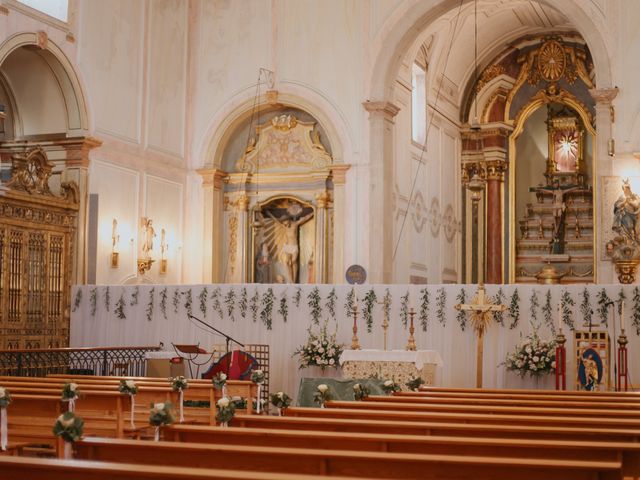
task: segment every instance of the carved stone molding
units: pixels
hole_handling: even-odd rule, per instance
[[[602,104],[606,105],[611,103],[616,97],[619,91],[617,87],[612,88],[594,88],[589,90],[590,95],[598,104]]]
[[[370,115],[377,115],[382,116],[389,121],[393,121],[394,117],[399,113],[400,107],[388,101],[367,101],[362,103],[366,111],[370,113]]]
[[[348,170],[349,170],[351,166],[347,164],[334,164],[331,166],[332,178],[334,185],[344,185],[346,182],[346,174]]]
[[[47,49],[48,45],[48,35],[46,31],[41,30],[37,32],[36,36],[37,46],[42,49]]]
[[[216,190],[221,190],[228,175],[225,171],[219,169],[213,168],[208,168],[204,169],[198,169],[197,172],[203,179],[203,187],[212,187]]]

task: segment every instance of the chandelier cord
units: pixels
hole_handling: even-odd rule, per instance
[[[423,162],[422,161],[425,153],[427,149],[427,145],[429,133],[433,124],[433,119],[427,123],[426,133],[414,178],[412,184],[408,200],[406,213],[403,218],[401,225],[399,234],[393,252],[392,261],[395,260],[398,249],[403,233],[406,222],[414,195],[416,185]],[[444,81],[451,52],[464,0],[460,0],[449,45],[448,48],[442,73],[442,79],[439,84],[436,93],[436,95],[432,109],[436,110]],[[426,97],[424,101],[428,103]]]

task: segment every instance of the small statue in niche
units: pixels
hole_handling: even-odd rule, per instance
[[[614,204],[614,216],[612,229],[627,240],[635,243],[638,239],[638,218],[640,214],[640,197],[631,191],[628,179],[623,182],[622,188],[623,193]]]
[[[152,219],[144,218],[142,220],[142,225],[144,232],[144,240],[142,246],[142,250],[145,258],[150,258],[153,247],[153,240],[156,235],[155,230],[153,226]]]
[[[284,239],[284,243],[280,250],[280,261],[286,267],[286,271],[288,275],[287,283],[296,283],[299,267],[298,263],[299,255],[298,228],[313,217],[313,212],[297,220],[294,220],[286,215],[278,219],[268,210],[267,215],[272,219],[279,228]]]

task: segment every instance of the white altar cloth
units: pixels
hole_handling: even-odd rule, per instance
[[[419,350],[415,351],[395,350],[363,349],[359,350],[344,350],[340,358],[340,364],[350,361],[371,361],[404,362],[413,363],[418,370],[421,370],[425,364],[431,364],[439,366],[443,366],[443,361],[438,351],[434,350]]]

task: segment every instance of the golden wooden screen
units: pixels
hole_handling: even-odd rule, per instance
[[[62,184],[62,196],[54,195],[49,189],[48,182],[52,167],[43,151],[38,148],[26,154],[13,157],[12,177],[5,192],[0,192],[0,349],[66,347],[69,340],[69,311],[73,244],[78,203],[77,187],[73,184]]]

